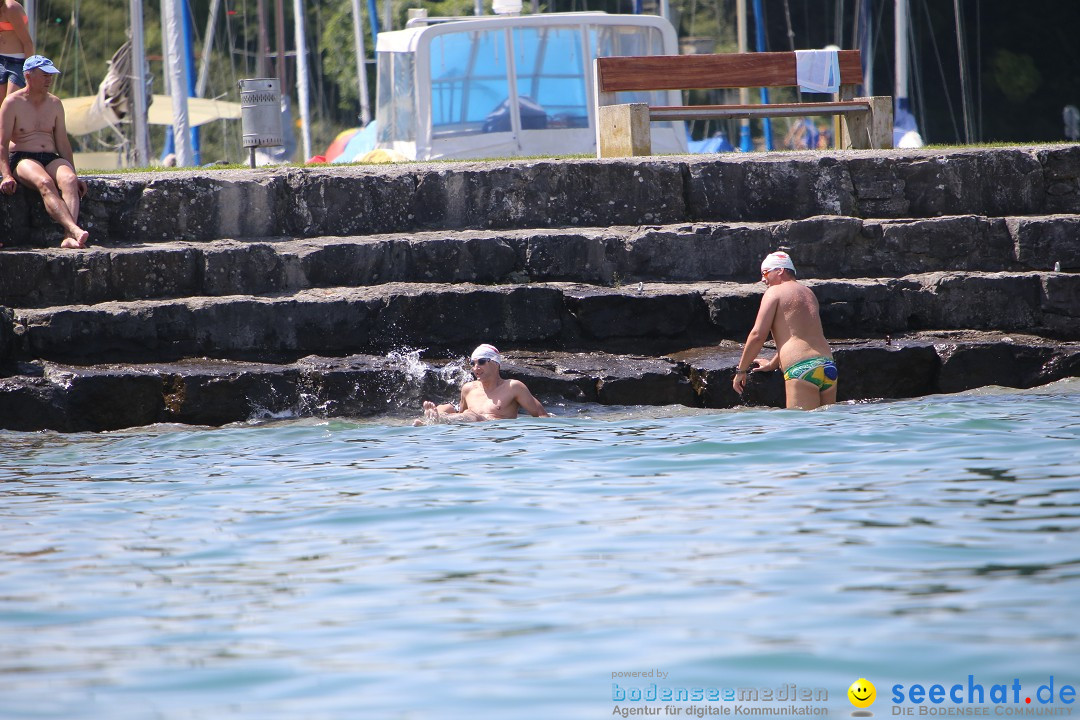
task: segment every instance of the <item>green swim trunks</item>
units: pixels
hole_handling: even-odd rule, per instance
[[[825,357],[820,357],[809,358],[795,363],[784,372],[785,381],[795,379],[807,381],[817,386],[821,392],[829,390],[836,384],[838,377],[838,372],[833,360]]]

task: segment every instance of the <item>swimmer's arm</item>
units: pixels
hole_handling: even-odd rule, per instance
[[[515,380],[513,387],[515,391],[514,398],[521,408],[534,417],[550,417],[539,401],[532,394],[524,383]]]
[[[769,336],[778,307],[778,300],[775,293],[771,293],[771,287],[763,296],[755,323],[748,336],[737,369],[748,370],[751,366],[754,359],[763,347]]]
[[[467,403],[465,397],[465,389],[463,386],[459,400],[459,405],[456,407],[450,403],[438,404],[431,401],[425,401],[423,404],[424,411],[431,417],[430,413],[434,413],[436,419],[441,418],[454,419],[449,416],[454,416],[459,415],[467,409]]]
[[[465,399],[465,391],[463,387],[457,407],[450,403],[441,404],[437,405],[433,405],[437,417],[445,417],[452,420],[452,416],[459,415],[465,411],[467,407],[467,403]]]
[[[771,358],[758,357],[754,362],[755,367],[751,368],[750,372],[771,372],[777,370],[779,367],[779,363],[780,357],[778,352]]]
[[[733,378],[733,388],[741,394],[745,386],[748,371],[757,365],[756,358],[769,336],[778,306],[778,301],[775,293],[769,287],[762,298],[761,304],[753,327],[748,335]]]
[[[457,406],[456,413],[463,413],[468,409],[467,394],[467,389],[471,383],[466,383],[460,390],[459,402]]]

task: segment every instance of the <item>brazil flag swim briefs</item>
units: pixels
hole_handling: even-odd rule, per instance
[[[807,381],[817,386],[821,392],[827,391],[837,383],[838,372],[833,360],[829,358],[819,356],[803,360],[794,364],[783,373],[785,381],[795,379]]]

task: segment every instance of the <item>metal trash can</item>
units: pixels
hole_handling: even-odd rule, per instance
[[[278,147],[284,145],[279,80],[275,78],[241,79],[238,84],[241,98],[242,146],[250,149],[250,157],[251,167],[255,168],[255,147]]]

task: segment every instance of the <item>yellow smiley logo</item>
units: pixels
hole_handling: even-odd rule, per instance
[[[876,689],[873,684],[864,678],[860,678],[851,685],[848,690],[848,697],[853,706],[860,708],[866,708],[873,704],[876,698]]]

